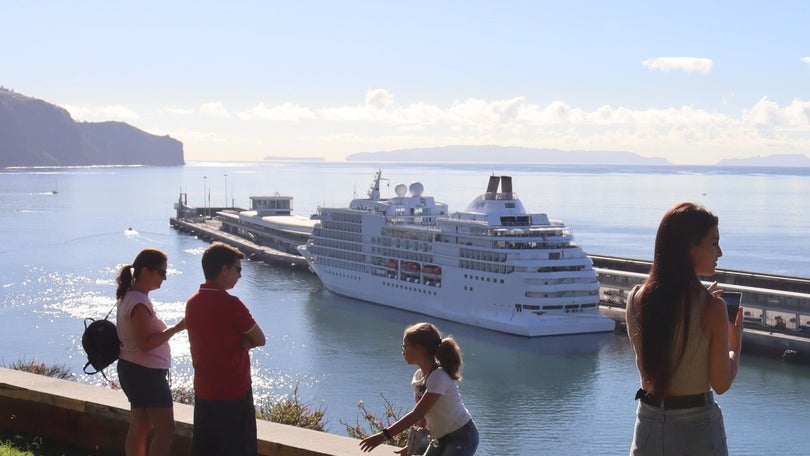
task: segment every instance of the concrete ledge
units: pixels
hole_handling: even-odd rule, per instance
[[[10,369],[0,368],[0,427],[30,434],[38,435],[99,453],[124,454],[124,442],[129,420],[129,404],[123,392],[77,382],[57,379]],[[257,421],[259,455],[304,456],[355,456],[366,455],[359,448],[357,439],[259,420]],[[193,406],[175,403],[174,410],[176,426],[173,455],[187,455],[193,428]],[[381,445],[372,454],[389,454],[397,449],[393,446]]]

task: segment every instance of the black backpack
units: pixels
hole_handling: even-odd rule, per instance
[[[103,377],[109,381],[103,371],[107,367],[119,358],[121,341],[118,338],[116,325],[107,319],[112,311],[112,308],[105,318],[101,320],[95,320],[92,318],[86,318],[84,322],[85,328],[82,338],[82,345],[87,355],[88,360],[83,369],[86,374],[91,375],[101,372]],[[92,371],[87,371],[90,366],[96,370]]]

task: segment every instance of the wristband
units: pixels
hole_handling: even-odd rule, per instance
[[[387,440],[391,440],[392,438],[392,436],[388,428],[383,428],[381,432]]]

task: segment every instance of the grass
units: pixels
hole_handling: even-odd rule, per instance
[[[92,452],[80,449],[57,442],[47,440],[40,436],[36,436],[21,434],[10,430],[0,429],[0,456],[76,456],[101,455],[106,453]]]

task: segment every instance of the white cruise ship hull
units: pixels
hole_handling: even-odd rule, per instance
[[[551,220],[543,213],[527,213],[511,187],[511,177],[491,176],[487,191],[472,201],[465,211],[449,214],[447,205],[422,194],[423,186],[415,182],[408,188],[401,184],[395,187],[396,197],[380,198],[381,172],[377,172],[367,198],[353,199],[348,208],[319,208],[316,224],[308,241],[297,248],[329,291],[340,295],[504,333],[531,337],[613,331],[616,323],[598,313],[599,285],[592,263],[575,240],[571,231],[561,221]]]
[[[464,288],[463,280],[453,280],[451,272],[445,269],[441,287],[403,281],[397,278],[388,278],[321,265],[316,262],[309,264],[330,292],[352,298],[498,332],[530,337],[607,332],[615,330],[615,322],[597,312],[589,313],[580,312],[568,314],[547,312],[541,315],[527,311],[517,311],[512,303],[504,299],[503,288],[491,283],[488,287],[485,282],[470,280],[476,286]],[[298,249],[307,258],[306,245]],[[475,294],[475,298],[465,298],[465,294]],[[480,302],[487,302],[487,307],[481,307]]]

